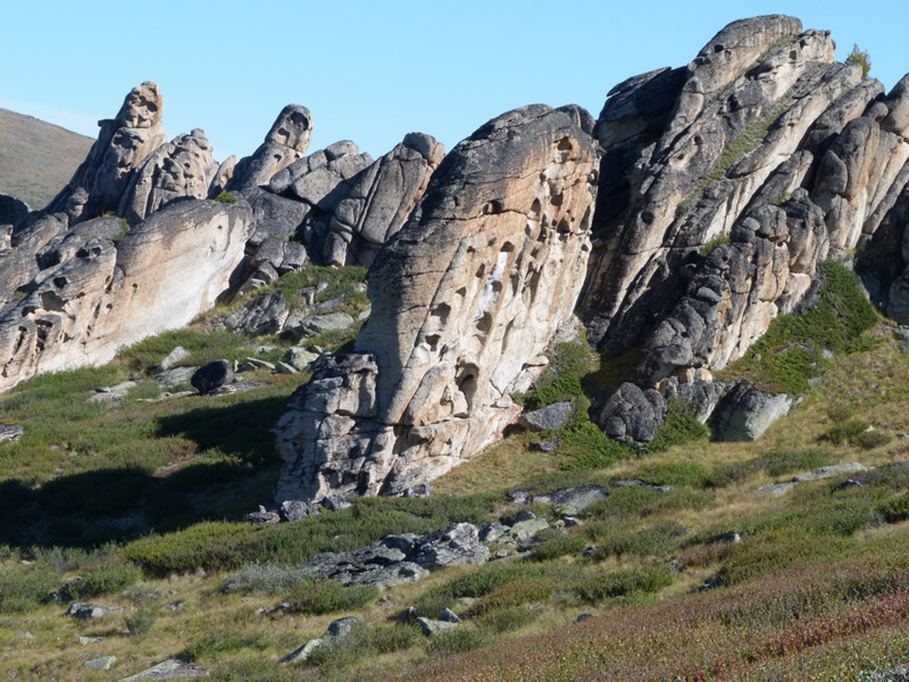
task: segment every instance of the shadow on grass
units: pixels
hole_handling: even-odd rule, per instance
[[[103,468],[59,477],[38,488],[31,488],[19,480],[0,481],[0,544],[21,547],[40,546],[91,547],[110,542],[126,542],[151,532],[170,532],[206,520],[236,520],[270,498],[280,465],[274,454],[274,438],[268,431],[284,410],[286,397],[271,397],[232,405],[213,404],[159,420],[158,437],[180,436],[197,444],[198,458],[169,472],[152,474],[137,466]]]

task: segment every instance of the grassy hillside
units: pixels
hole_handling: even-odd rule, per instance
[[[266,499],[278,470],[268,430],[283,410],[283,401],[305,377],[256,370],[241,376],[258,387],[229,395],[164,399],[148,377],[154,364],[179,342],[201,359],[220,356],[242,358],[264,342],[210,330],[218,311],[193,329],[164,335],[126,350],[112,366],[38,377],[0,399],[1,420],[26,425],[20,441],[0,445],[0,678],[117,680],[171,657],[196,662],[216,681],[365,680],[842,680],[871,682],[902,678],[874,676],[909,663],[909,355],[900,354],[886,320],[853,325],[854,340],[826,360],[821,377],[809,363],[758,365],[753,357],[729,372],[777,381],[809,374],[801,401],[757,443],[713,443],[678,413],[662,433],[661,446],[641,454],[603,444],[581,416],[561,434],[516,434],[441,479],[430,499],[363,499],[346,509],[291,523],[255,527],[240,518]],[[546,529],[525,552],[498,545],[510,558],[438,571],[418,582],[385,590],[343,588],[303,577],[294,568],[319,552],[356,549],[392,533],[421,533],[459,521],[506,520],[523,508],[555,521],[560,513],[549,504],[514,505],[508,495],[519,488],[541,494],[583,482],[604,485],[610,496],[582,512],[578,527]],[[526,402],[538,404],[576,395],[594,361],[569,344]],[[330,621],[350,614],[366,622],[351,638],[301,664],[279,664],[277,659],[324,631]],[[409,605],[428,617],[449,606],[465,620],[456,631],[431,638],[395,621]],[[857,462],[869,470],[801,482],[776,497],[760,489],[822,467]],[[120,608],[98,619],[82,621],[62,616],[73,599]],[[90,402],[94,388],[133,376],[137,384],[121,401]],[[837,283],[839,320],[823,316],[824,329],[856,321],[844,299],[850,288]],[[782,318],[777,352],[788,352],[801,331]],[[555,455],[535,450],[532,444],[557,435],[566,443]],[[118,659],[110,671],[84,667],[86,662],[111,654]],[[296,280],[286,279],[277,289],[293,295]],[[272,354],[279,354],[284,339],[267,339]],[[776,357],[769,343],[762,357]],[[46,602],[53,591],[64,601]]]
[[[0,108],[0,193],[9,194],[26,202],[33,209],[43,208],[66,184],[91,147],[94,140],[34,118]]]

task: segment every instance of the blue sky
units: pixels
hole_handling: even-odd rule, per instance
[[[383,154],[413,130],[433,134],[449,148],[487,120],[513,107],[536,102],[558,105],[575,102],[597,114],[610,87],[631,75],[659,67],[686,65],[706,41],[729,21],[758,14],[785,13],[801,17],[806,28],[831,29],[838,44],[838,59],[844,59],[855,42],[871,53],[872,73],[889,89],[909,68],[909,56],[905,51],[907,5],[895,2],[760,2],[630,2],[463,0],[457,2],[369,1],[251,2],[71,2],[36,0],[5,3],[0,36],[0,105],[95,137],[97,119],[114,116],[129,88],[144,80],[157,80],[165,97],[164,122],[170,138],[196,127],[206,130],[218,159],[252,153],[285,103],[302,103],[312,110],[315,122],[312,151],[341,139],[351,139],[375,156]]]

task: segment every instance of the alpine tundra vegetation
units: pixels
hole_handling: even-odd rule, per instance
[[[880,682],[909,679],[909,115],[909,75],[888,92],[869,74],[870,56],[857,45],[841,64],[829,31],[806,30],[794,16],[772,15],[732,22],[686,65],[632,76],[612,88],[597,119],[578,105],[527,105],[494,117],[449,151],[428,133],[412,132],[378,160],[347,139],[310,151],[317,113],[297,103],[284,107],[252,156],[217,161],[202,129],[167,138],[162,90],[152,81],[133,87],[63,188],[39,211],[3,194],[0,206],[0,676],[16,679],[107,681],[205,677],[217,681],[398,680],[838,680]]]

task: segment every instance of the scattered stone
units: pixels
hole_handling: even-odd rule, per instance
[[[519,423],[525,428],[532,431],[543,431],[560,429],[565,427],[569,421],[574,411],[574,405],[568,401],[562,401],[528,412],[523,413],[519,418]]]
[[[290,375],[297,374],[300,372],[295,367],[288,363],[284,362],[277,362],[274,367],[275,371],[280,374],[286,374]]]
[[[298,648],[281,658],[277,661],[282,664],[292,663],[305,661],[316,650],[324,645],[325,641],[320,638],[315,638],[307,642]]]
[[[459,623],[446,621],[429,619],[424,617],[419,617],[414,621],[421,629],[423,634],[430,637],[459,628]]]
[[[83,636],[79,636],[79,643],[83,646],[104,641],[106,638],[98,636],[93,637]]]
[[[433,487],[431,482],[428,481],[406,489],[403,493],[403,497],[412,498],[427,498],[431,496]]]
[[[107,402],[121,400],[125,398],[130,391],[138,385],[135,381],[126,381],[111,387],[103,387],[89,398],[89,402]]]
[[[336,511],[347,508],[354,506],[349,502],[346,496],[338,494],[332,494],[322,499],[320,504],[327,509],[331,511]]]
[[[774,498],[779,498],[791,491],[797,484],[794,482],[782,482],[761,487],[752,494],[758,496],[766,496]]]
[[[183,599],[179,599],[164,606],[164,609],[169,611],[176,612],[180,612],[185,611],[187,607],[187,602]]]
[[[672,486],[664,485],[656,485],[648,483],[638,479],[621,479],[619,480],[613,481],[611,485],[618,487],[627,487],[631,486],[638,487],[642,487],[653,490],[664,492],[669,492],[673,490]]]
[[[353,317],[346,313],[332,313],[323,315],[311,316],[304,318],[297,326],[289,330],[297,336],[312,337],[328,332],[342,331],[351,327],[354,323]]]
[[[159,369],[163,371],[169,370],[173,368],[178,364],[189,360],[192,356],[192,354],[182,346],[176,346],[159,364]]]
[[[28,641],[33,641],[37,639],[35,635],[29,631],[21,631],[16,634],[16,637]]]
[[[438,619],[445,622],[454,623],[461,623],[462,621],[460,617],[455,614],[450,608],[445,608],[441,611]]]
[[[491,543],[497,542],[500,538],[508,532],[508,527],[502,524],[496,522],[492,522],[485,525],[479,530],[478,537],[482,542]]]
[[[275,524],[280,522],[281,518],[278,513],[268,510],[263,506],[260,505],[258,511],[247,514],[246,519],[255,525],[262,525]]]
[[[299,500],[289,500],[281,503],[279,507],[281,516],[284,521],[290,522],[302,520],[314,515],[319,515],[318,505],[316,504]]]
[[[538,534],[550,527],[548,521],[542,518],[533,518],[520,521],[512,525],[508,530],[503,539],[518,543],[522,543],[532,539]]]
[[[186,678],[208,676],[208,671],[201,666],[185,662],[178,659],[168,659],[146,670],[129,677],[120,680],[120,682],[141,682],[147,680],[166,680],[180,678]]]
[[[418,616],[418,612],[416,608],[412,606],[410,606],[402,612],[397,621],[399,623],[404,624],[408,624],[415,623]]]
[[[533,498],[532,494],[529,490],[523,489],[515,489],[507,493],[508,500],[511,504],[522,505],[530,504]]]
[[[546,495],[536,497],[535,501],[551,504],[557,508],[562,514],[575,515],[602,500],[606,499],[610,493],[605,488],[595,485],[586,485],[556,490]]]
[[[708,541],[708,545],[719,544],[733,544],[741,542],[742,540],[741,536],[735,532],[728,532],[715,537]]]
[[[571,528],[579,526],[583,523],[580,519],[572,516],[566,516],[562,519],[565,528]]]
[[[538,442],[532,444],[530,449],[537,451],[548,453],[553,453],[557,451],[560,444],[560,439],[552,439]]]
[[[351,634],[356,628],[363,627],[364,623],[360,618],[354,617],[345,617],[334,621],[328,626],[323,637],[343,638]]]
[[[792,481],[801,482],[821,480],[844,475],[866,472],[870,469],[858,462],[850,462],[848,463],[839,464],[819,468],[812,471],[796,475]]]
[[[217,360],[202,367],[193,374],[190,381],[191,385],[198,390],[200,394],[207,395],[215,391],[223,386],[233,380],[233,372],[230,363],[225,360]]]
[[[427,534],[422,537],[413,556],[416,563],[430,570],[439,568],[464,564],[483,564],[489,559],[489,550],[479,541],[477,528],[473,525],[468,523],[459,523]]]
[[[82,620],[88,620],[102,617],[110,609],[97,605],[85,603],[79,603],[77,602],[70,605],[66,613],[66,615]]]
[[[17,439],[24,433],[24,427],[20,425],[6,424],[0,424],[0,443]]]
[[[284,362],[290,365],[297,370],[302,372],[308,369],[311,363],[319,359],[320,355],[300,347],[292,347],[287,349],[284,356]]]
[[[576,623],[580,623],[595,617],[594,614],[588,613],[579,614],[575,620]]]
[[[86,661],[85,667],[104,670],[110,670],[117,661],[117,656],[106,656]]]
[[[755,441],[778,419],[787,414],[792,404],[792,399],[785,394],[774,395],[760,391],[748,382],[743,380],[736,383],[721,401],[714,416],[714,433],[717,440],[726,442]]]
[[[198,371],[199,367],[190,367],[175,367],[155,374],[153,378],[163,389],[174,389],[183,386],[191,385],[190,383],[193,375]]]
[[[285,298],[279,294],[268,294],[256,298],[248,303],[228,317],[224,323],[227,328],[250,336],[260,336],[280,333],[290,313],[290,307]]]

